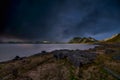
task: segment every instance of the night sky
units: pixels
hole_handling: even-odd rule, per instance
[[[1,0],[2,22],[0,26],[0,36],[4,36],[5,35],[10,36],[14,36],[15,38],[31,40],[41,40],[60,41],[65,41],[73,37],[79,36],[81,37],[86,36],[86,37],[90,36],[100,40],[108,37],[112,36],[112,35],[120,32],[120,0]]]

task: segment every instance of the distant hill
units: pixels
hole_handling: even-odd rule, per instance
[[[80,37],[75,37],[68,42],[70,43],[92,43],[99,42],[97,40],[91,37],[82,37],[84,38]]]
[[[113,35],[111,38],[109,38],[104,40],[104,42],[120,42],[120,33],[118,34]]]

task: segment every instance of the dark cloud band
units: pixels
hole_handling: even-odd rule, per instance
[[[3,18],[1,26],[2,26],[0,29],[0,34],[7,34],[15,36],[20,38],[34,40],[62,40],[75,36],[83,36],[86,34],[96,35],[99,34],[111,32],[120,32],[120,23],[119,25],[120,19],[120,1],[118,0],[8,0],[8,3],[7,1],[3,3],[5,5],[2,5],[3,9],[3,15],[2,13]]]

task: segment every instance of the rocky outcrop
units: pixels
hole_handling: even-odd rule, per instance
[[[89,64],[89,63],[93,62],[93,61],[96,57],[96,53],[92,53],[79,50],[58,50],[51,52],[55,55],[53,55],[57,60],[62,59],[68,59],[68,61],[69,61],[75,66],[81,66],[85,64]]]
[[[105,53],[108,54],[114,53],[116,51],[112,49],[105,49]]]

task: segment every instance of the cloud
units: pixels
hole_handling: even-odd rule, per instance
[[[119,0],[38,0],[22,0],[14,1],[16,0],[11,0],[11,3],[7,6],[10,8],[3,8],[7,11],[6,14],[4,22],[4,23],[8,25],[4,25],[4,27],[1,27],[1,35],[3,34],[7,34],[15,36],[19,38],[34,40],[52,40],[56,41],[61,40],[65,40],[72,37],[77,36],[86,36],[86,34],[95,35],[97,35],[107,33],[120,32],[120,23],[119,25],[120,19],[120,4]]]

